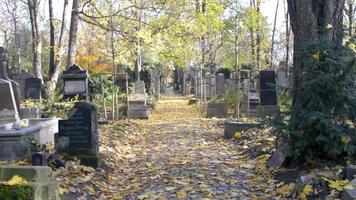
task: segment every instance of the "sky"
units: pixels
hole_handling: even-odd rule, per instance
[[[275,12],[277,3],[277,1],[279,1],[279,6],[277,18],[277,25],[278,29],[282,29],[280,28],[284,27],[285,19],[285,11],[284,7],[286,7],[287,10],[286,0],[269,0],[265,0],[262,5],[261,7],[261,11],[263,15],[265,15],[268,19],[269,26],[270,26],[272,30],[274,21],[275,16]]]
[[[284,25],[285,21],[284,12],[284,7],[286,3],[285,0],[263,0],[262,2],[261,11],[263,15],[267,17],[267,20],[270,28],[272,31],[274,20],[275,12],[277,1],[279,1],[279,5],[277,21],[277,32],[284,32]],[[54,5],[54,14],[58,20],[59,19],[60,19],[62,14],[63,4],[63,0],[55,0],[53,1]],[[47,0],[43,0],[40,7],[41,11],[40,12],[44,14],[44,19],[48,19],[48,4]],[[67,19],[68,21],[70,18],[70,14],[71,2],[73,1],[69,1]],[[241,0],[241,2],[246,3],[248,4],[249,0]]]

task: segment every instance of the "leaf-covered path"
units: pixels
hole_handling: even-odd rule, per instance
[[[146,198],[151,199],[163,198],[172,199],[200,199],[204,198],[223,199],[247,199],[259,197],[266,198],[266,194],[262,192],[261,187],[255,184],[251,184],[251,181],[258,182],[267,182],[267,180],[258,180],[259,176],[249,169],[253,165],[245,162],[245,155],[241,155],[241,150],[232,142],[222,140],[223,127],[221,126],[223,121],[203,119],[197,106],[188,106],[187,99],[179,97],[163,97],[148,122],[144,121],[139,121],[137,126],[134,131],[143,134],[138,139],[136,144],[132,146],[132,152],[133,156],[125,162],[125,165],[121,166],[123,172],[118,174],[118,179],[122,184],[119,190],[122,197],[126,199],[142,199]]]
[[[264,170],[265,156],[254,159],[248,157],[245,145],[223,139],[223,120],[207,119],[202,116],[198,106],[194,105],[188,105],[188,99],[177,96],[164,96],[159,102],[149,120],[133,120],[129,123],[125,122],[105,126],[101,128],[101,145],[100,150],[104,157],[104,169],[98,171],[86,172],[91,176],[89,181],[77,184],[80,178],[73,178],[72,182],[68,181],[62,185],[68,194],[73,190],[88,199],[217,199],[273,199],[276,194],[274,187],[275,182],[265,175],[259,175],[256,169]],[[82,175],[82,179],[89,175]],[[81,189],[75,190],[79,185]]]

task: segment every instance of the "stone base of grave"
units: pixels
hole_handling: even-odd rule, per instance
[[[250,122],[243,122],[235,120],[226,120],[224,124],[224,136],[226,139],[230,139],[234,137],[235,133],[239,131],[239,132],[244,131],[248,129],[254,128],[258,128],[260,125],[260,123]]]
[[[219,118],[226,118],[228,114],[228,106],[226,104],[222,103],[208,103],[207,108],[207,117],[210,118],[214,118],[212,117]]]
[[[21,108],[19,112],[20,118],[23,119],[36,119],[41,118],[41,112],[39,107],[27,107],[25,108]]]
[[[25,139],[24,135],[20,134],[16,134],[12,135],[10,134],[6,136],[4,135],[3,134],[0,138],[0,160],[22,160],[30,157],[30,149],[28,143]]]
[[[12,123],[16,121],[15,112],[13,111],[0,111],[0,125],[6,124],[8,123]]]
[[[84,149],[75,149],[69,150],[70,142],[70,138],[67,136],[60,136],[57,134],[55,134],[55,148],[56,152],[61,153],[65,153],[69,155],[71,159],[72,159],[76,158],[80,160],[81,164],[95,168],[99,168],[101,165],[101,157],[99,153],[94,150]]]
[[[188,105],[190,105],[197,104],[199,101],[199,99],[195,98],[191,98],[193,99],[189,99]]]
[[[52,170],[50,167],[42,166],[25,166],[9,165],[0,166],[0,181],[5,181],[9,180],[16,175],[20,176],[28,181],[33,190],[31,195],[32,199],[39,200],[59,200],[59,183],[55,182],[50,179]]]
[[[149,115],[149,113],[147,103],[147,95],[141,95],[138,94],[134,95],[130,95],[129,98],[129,102],[128,117],[132,119],[148,119]]]
[[[273,116],[279,116],[280,112],[280,107],[277,105],[271,105],[267,106],[257,106],[256,112],[257,110],[257,115],[258,117]]]
[[[351,186],[349,187],[345,187],[347,188],[351,188],[349,189],[344,189],[341,200],[356,200],[356,179],[354,179],[346,186]]]

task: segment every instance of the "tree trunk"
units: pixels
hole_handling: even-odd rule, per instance
[[[271,53],[270,58],[270,70],[273,70],[273,61],[274,45],[275,43],[274,42],[276,27],[277,18],[279,5],[279,0],[277,0],[277,3],[275,13],[273,28],[272,35]]]
[[[259,16],[258,19],[258,24],[256,32],[256,44],[257,48],[256,53],[256,59],[257,65],[260,71],[261,69],[262,71],[261,54],[261,41],[262,43],[261,36],[261,21],[260,16],[261,18],[260,8],[261,4],[261,0],[257,0],[256,3],[256,10]]]
[[[18,28],[19,19],[18,12],[18,5],[16,0],[11,0],[13,1],[4,1],[7,11],[11,16],[14,28],[15,49],[16,53],[15,56],[16,54],[14,65],[15,63],[15,68],[17,69],[20,74],[22,70],[21,61],[21,51],[20,40],[20,36]]]
[[[349,23],[347,28],[348,30],[348,34],[351,38],[353,35],[353,31],[354,15],[354,2],[355,4],[354,0],[349,0],[347,3],[346,16],[347,14],[348,21]]]
[[[46,84],[47,93],[48,97],[53,97],[54,92],[58,81],[59,74],[61,70],[61,68],[60,68],[62,64],[64,52],[63,45],[63,38],[64,32],[66,25],[66,19],[65,21],[67,10],[68,4],[68,0],[65,0],[64,2],[61,28],[57,47],[58,51],[57,55],[56,55],[54,50],[55,44],[55,29],[53,25],[53,8],[52,6],[53,0],[49,0],[49,4],[50,26],[50,67],[48,76],[48,80]]]
[[[287,75],[289,76],[290,69],[289,66],[289,56],[290,48],[289,50],[290,46],[290,35],[289,20],[289,16],[288,9],[286,9],[286,1],[288,0],[284,0],[284,7],[285,15],[286,23],[285,21],[286,35],[286,45],[285,43],[286,51],[285,63],[287,70]]]
[[[79,0],[73,0],[73,3],[71,15],[71,19],[69,37],[68,51],[67,68],[68,68],[75,63],[76,49],[77,49],[76,45],[77,37],[78,24],[79,18]]]
[[[39,3],[38,0],[28,0],[28,4],[30,16],[32,35],[32,39],[33,59],[33,71],[35,76],[43,80],[42,75],[42,63],[41,65],[42,45],[41,34],[39,25],[40,25],[39,7]]]
[[[308,67],[300,53],[304,45],[311,41],[319,39],[323,35],[328,40],[330,44],[341,44],[342,40],[342,24],[344,0],[288,0],[288,6],[292,30],[294,34],[294,84],[293,105],[294,109],[300,109],[304,107],[299,100],[304,96],[302,91],[298,89],[302,81],[302,77],[308,75]],[[327,29],[327,25],[332,25],[332,28]],[[321,32],[325,29],[326,33]]]

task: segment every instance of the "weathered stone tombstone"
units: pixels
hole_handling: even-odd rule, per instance
[[[236,91],[237,87],[237,74],[238,73],[234,72],[230,74],[230,79],[231,85],[229,89],[231,90],[229,91]]]
[[[142,81],[136,81],[135,84],[135,94],[133,94],[129,95],[128,100],[128,112],[127,114],[129,118],[140,119],[148,119],[149,114],[148,110],[147,101],[148,98],[145,87],[145,83]]]
[[[160,81],[160,77],[158,71],[156,74],[155,72],[154,81],[154,91],[155,97],[157,100],[160,99],[160,92],[161,90],[160,85],[161,85]]]
[[[212,97],[211,94],[211,75],[210,73],[206,73],[205,76],[205,81],[204,85],[205,84],[204,88],[205,88],[204,90],[206,99],[210,99]]]
[[[210,79],[210,86],[211,92],[210,90],[211,98],[215,98],[216,96],[216,79],[215,75],[212,75]]]
[[[94,167],[100,167],[99,148],[99,142],[98,125],[97,110],[94,104],[84,102],[77,102],[74,106],[69,115],[68,120],[59,120],[59,131],[56,137],[56,141],[55,146],[57,151],[61,153],[67,153],[71,156],[77,157],[83,164]]]
[[[217,96],[221,96],[225,95],[226,91],[225,81],[225,77],[223,73],[219,73],[217,76],[217,88],[216,90]]]
[[[226,118],[228,114],[228,108],[227,104],[223,103],[208,103],[207,108],[207,117],[210,118]]]
[[[79,66],[75,64],[71,66],[64,72],[62,77],[64,82],[64,98],[68,99],[69,98],[73,98],[79,95],[79,99],[89,101],[89,85],[88,81],[90,76],[86,69],[84,70]]]
[[[45,152],[37,152],[31,155],[32,159],[31,158],[32,162],[32,166],[48,166],[48,162],[49,154]]]
[[[0,92],[1,96],[0,101],[0,125],[3,124],[11,122],[17,122],[21,119],[19,119],[18,111],[19,107],[18,94],[18,83],[17,83],[9,78],[7,72],[7,60],[5,50],[3,47],[0,47]]]
[[[269,116],[279,114],[279,107],[277,104],[276,82],[275,76],[275,72],[273,71],[260,71],[259,77],[260,83],[260,106],[257,106],[257,115],[261,117],[262,116]]]
[[[26,79],[30,78],[34,78],[34,75],[30,73],[26,72],[23,72],[14,76],[14,80],[19,84],[19,99],[20,101],[24,99],[25,99],[25,83]]]
[[[25,80],[25,99],[41,99],[42,81],[41,79],[34,77],[33,78],[29,78]]]
[[[144,81],[136,81],[135,84],[135,94],[146,94],[146,89]]]
[[[249,129],[255,128],[259,128],[261,125],[260,123],[256,122],[245,122],[234,120],[226,120],[224,124],[224,138],[229,139],[233,138],[236,132],[241,132],[245,131]]]

